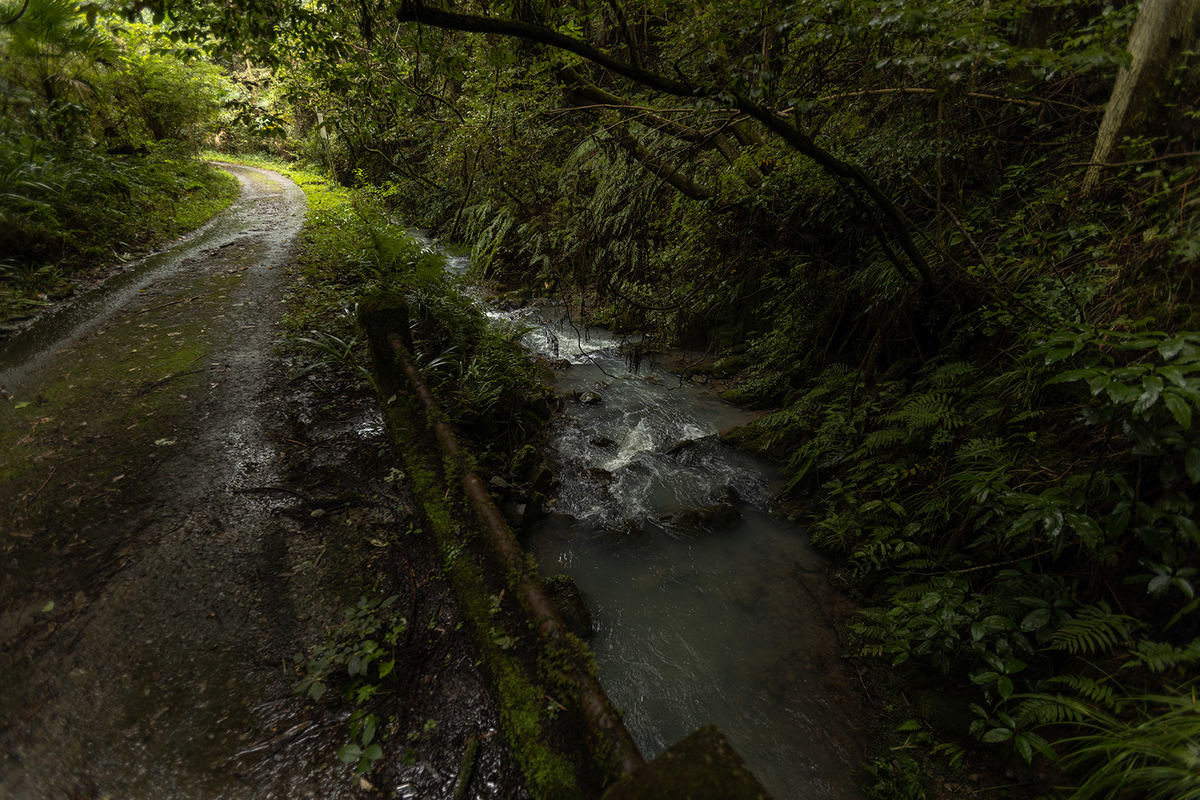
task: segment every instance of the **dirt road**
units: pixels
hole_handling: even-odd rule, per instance
[[[83,797],[139,798],[338,797],[364,793],[333,755],[347,740],[345,708],[295,700],[292,655],[318,641],[343,607],[369,588],[401,588],[409,620],[429,618],[429,634],[404,665],[412,673],[391,711],[389,731],[400,743],[370,778],[400,797],[447,796],[465,739],[494,732],[494,715],[465,641],[454,635],[455,609],[431,562],[405,537],[413,526],[403,486],[387,480],[388,456],[373,402],[362,394],[344,396],[319,380],[293,383],[273,352],[293,254],[306,206],[297,186],[271,172],[232,166],[244,192],[233,208],[158,266],[124,283],[78,321],[63,323],[43,337],[50,347],[0,348],[0,382],[13,397],[0,408],[0,797]],[[476,794],[486,797],[519,796],[508,755],[496,738],[480,757]]]

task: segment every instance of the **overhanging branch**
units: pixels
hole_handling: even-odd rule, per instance
[[[415,22],[433,27],[466,32],[489,33],[532,41],[572,53],[650,89],[677,96],[698,98],[715,97],[730,99],[740,111],[757,120],[781,138],[792,148],[821,166],[830,175],[848,180],[864,192],[878,209],[892,235],[924,284],[933,284],[937,282],[928,263],[915,244],[899,211],[878,185],[858,167],[842,160],[817,145],[810,136],[772,111],[739,92],[705,84],[696,84],[666,77],[615,58],[587,43],[542,26],[511,20],[451,12],[427,7],[418,0],[403,0],[395,12],[398,22]],[[886,236],[880,236],[886,246]]]

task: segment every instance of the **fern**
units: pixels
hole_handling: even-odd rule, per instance
[[[869,434],[860,445],[860,450],[865,453],[873,452],[903,442],[908,439],[908,434],[901,428],[885,428]]]
[[[1153,672],[1158,673],[1181,667],[1189,666],[1200,661],[1200,638],[1194,640],[1185,647],[1176,647],[1168,643],[1144,640],[1139,642],[1130,654],[1132,659],[1125,667],[1145,666]]]
[[[1031,723],[1035,725],[1051,725],[1082,721],[1085,715],[1075,702],[1060,695],[1050,695],[1041,694],[1028,696],[1014,709],[1013,716],[1025,723]]]
[[[887,421],[900,423],[910,431],[917,431],[935,427],[953,429],[965,424],[948,395],[939,393],[913,395],[898,411],[893,412],[886,417]]]
[[[968,383],[970,378],[975,376],[978,370],[972,363],[962,361],[948,363],[937,368],[926,380],[929,386],[940,388],[951,388],[960,387]]]
[[[1079,697],[1104,709],[1112,711],[1119,711],[1120,703],[1112,685],[1094,679],[1080,674],[1069,673],[1048,678],[1047,683],[1065,686]]]
[[[1067,651],[1073,655],[1102,653],[1114,649],[1118,644],[1128,641],[1131,630],[1137,626],[1138,622],[1129,616],[1113,613],[1107,603],[1101,602],[1095,605],[1081,608],[1073,619],[1069,620],[1052,634],[1050,646],[1055,649]]]

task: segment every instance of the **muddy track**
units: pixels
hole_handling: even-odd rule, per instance
[[[305,202],[298,187],[273,173],[237,166],[243,197],[216,223],[173,254],[171,264],[130,282],[80,320],[6,364],[0,349],[0,380],[14,396],[0,414],[0,797],[70,797],[334,797],[373,794],[332,756],[346,739],[345,711],[335,703],[314,706],[292,698],[293,654],[319,641],[344,606],[370,587],[399,593],[415,630],[403,661],[404,686],[384,712],[395,744],[370,780],[393,796],[448,797],[466,738],[483,737],[473,796],[522,796],[510,758],[495,732],[494,710],[474,666],[475,654],[455,629],[456,611],[430,550],[417,533],[404,486],[387,480],[390,457],[371,399],[328,376],[295,382],[273,353]]]

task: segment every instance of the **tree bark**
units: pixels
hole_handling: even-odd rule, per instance
[[[589,82],[574,69],[566,67],[559,70],[560,76],[569,83],[572,90],[580,95],[597,103],[616,108],[630,116],[635,116],[644,124],[676,138],[715,148],[732,166],[741,155],[736,147],[721,133],[720,129],[705,131],[678,123],[644,108],[636,106],[627,99],[606,91]],[[761,176],[751,167],[742,178],[753,188],[759,188],[763,182]]]
[[[1083,192],[1091,192],[1099,183],[1106,165],[1113,158],[1123,138],[1145,129],[1163,99],[1172,70],[1185,50],[1190,47],[1200,33],[1200,0],[1144,0],[1130,35],[1129,48],[1133,60],[1129,66],[1120,70],[1097,137],[1091,161],[1093,165],[1084,176]]]
[[[665,181],[686,196],[694,200],[703,201],[712,199],[716,195],[713,191],[696,183],[676,168],[658,161],[634,137],[629,131],[626,123],[623,121],[609,129],[615,141],[646,169]]]

